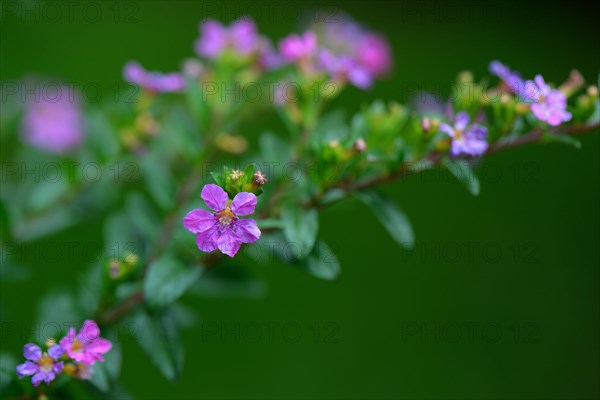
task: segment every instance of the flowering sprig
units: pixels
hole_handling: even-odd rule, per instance
[[[16,367],[16,373],[19,378],[30,376],[32,385],[39,386],[43,381],[48,385],[64,372],[73,377],[85,380],[91,379],[93,371],[90,366],[99,361],[104,361],[103,355],[111,349],[113,343],[100,337],[100,330],[94,321],[86,320],[79,333],[75,335],[75,328],[71,328],[68,335],[61,339],[58,344],[49,340],[47,351],[43,352],[40,346],[33,343],[25,344],[23,352],[26,362]]]
[[[531,104],[531,111],[538,120],[546,122],[552,126],[557,126],[570,120],[573,115],[566,111],[567,103],[567,99],[565,94],[559,90],[553,89],[547,84],[542,76],[538,74],[533,80],[524,81],[517,72],[511,71],[509,67],[497,61],[490,62],[490,72],[500,77],[508,89],[517,95],[525,104]]]
[[[413,107],[393,102],[374,101],[350,118],[335,110],[328,112],[329,104],[349,84],[363,91],[388,75],[393,65],[388,40],[345,18],[337,24],[311,26],[300,34],[291,34],[275,44],[260,34],[254,21],[244,18],[227,25],[209,19],[200,25],[200,36],[193,46],[196,57],[186,60],[181,71],[167,74],[148,71],[135,61],[125,65],[124,79],[143,88],[141,101],[125,111],[113,108],[88,116],[77,104],[27,105],[20,138],[31,145],[49,152],[97,158],[109,166],[136,160],[140,175],[114,189],[113,184],[101,182],[90,191],[67,190],[78,202],[62,203],[63,196],[29,196],[33,199],[60,199],[28,209],[18,209],[26,201],[12,201],[19,217],[86,208],[104,212],[109,216],[104,224],[105,243],[134,245],[109,247],[110,252],[99,265],[106,270],[91,275],[89,288],[95,300],[84,309],[107,327],[127,317],[141,327],[139,344],[168,379],[176,380],[182,364],[179,331],[189,322],[171,308],[176,300],[205,277],[201,271],[214,270],[234,257],[235,268],[244,268],[240,251],[247,247],[269,244],[293,244],[298,254],[275,254],[284,262],[324,279],[335,279],[340,273],[340,264],[330,248],[320,239],[318,210],[354,195],[368,206],[401,246],[415,241],[409,220],[390,200],[370,189],[439,165],[469,172],[472,164],[464,161],[523,144],[555,140],[574,143],[573,135],[598,130],[598,88],[590,85],[585,93],[577,93],[582,84],[553,88],[538,74],[531,82],[497,61],[490,65],[490,71],[501,79],[497,88],[477,88],[470,97],[447,101],[438,97],[434,107]],[[88,319],[79,331],[72,327],[64,338],[46,348],[27,343],[24,353],[26,360],[16,368],[18,377],[32,376],[32,385],[51,384],[59,375],[89,380],[95,367],[112,347],[112,343],[100,337],[99,325]],[[262,121],[255,117],[264,110],[274,110],[284,121],[289,137],[264,131],[255,142],[246,128],[247,120]],[[273,96],[265,96],[256,102],[236,100],[244,85],[272,81],[289,84],[279,85]],[[294,166],[295,178],[257,166]],[[473,73],[460,73],[457,83],[474,82]],[[462,179],[472,193],[478,193],[480,184]],[[286,85],[298,89],[297,99],[285,94]],[[492,89],[501,89],[497,101],[488,101]],[[197,192],[207,207],[194,204]],[[246,168],[228,168],[223,165],[241,165],[251,160]],[[218,169],[210,174],[215,183],[211,183],[205,166]],[[85,121],[90,132],[80,129]]]

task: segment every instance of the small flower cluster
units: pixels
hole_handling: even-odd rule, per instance
[[[383,37],[366,30],[348,18],[343,19],[339,23],[316,26],[300,35],[293,34],[281,40],[277,50],[268,38],[259,34],[253,20],[247,17],[243,17],[226,26],[212,19],[206,20],[199,25],[200,36],[193,45],[196,55],[209,62],[216,62],[220,61],[250,63],[262,69],[271,70],[290,64],[296,64],[304,75],[325,75],[329,78],[341,82],[349,82],[355,86],[364,89],[372,86],[374,79],[388,72],[391,67],[391,56],[388,43]],[[164,74],[146,71],[137,62],[129,62],[124,69],[124,76],[127,81],[134,83],[154,92],[175,92],[183,90],[185,86],[183,75],[198,77],[202,64],[189,60],[183,65],[184,73],[176,73]]]
[[[68,335],[61,339],[58,344],[50,340],[47,344],[47,351],[43,352],[38,345],[31,343],[24,345],[24,356],[27,361],[17,366],[16,371],[18,377],[32,376],[31,382],[33,386],[38,386],[42,381],[49,385],[58,376],[62,373],[84,380],[91,378],[93,371],[92,366],[98,361],[104,361],[103,355],[111,349],[113,343],[100,337],[100,329],[94,321],[86,320],[78,333],[74,327],[70,328]]]
[[[253,213],[257,203],[257,197],[252,193],[240,192],[231,200],[226,192],[216,184],[206,184],[202,190],[201,197],[212,212],[201,209],[196,209],[189,212],[182,221],[185,228],[196,235],[196,242],[199,249],[205,252],[211,252],[217,249],[233,258],[240,248],[242,243],[252,243],[258,241],[261,233],[254,219],[241,219],[240,216],[246,216]]]
[[[359,88],[365,89],[371,87],[374,79],[388,72],[391,67],[391,57],[388,43],[384,38],[372,32],[367,31],[349,19],[344,19],[335,24],[323,24],[326,26],[316,26],[300,35],[292,34],[279,42],[280,55],[286,63],[295,63],[304,73],[327,73],[331,79],[343,82],[347,81]]]
[[[160,92],[164,93],[173,92],[181,92],[185,87],[185,80],[182,74],[177,72],[171,73],[150,72],[150,71],[145,70],[138,62],[132,61],[125,65],[123,72],[125,80],[131,83],[136,84],[145,89],[151,92]]]
[[[454,156],[465,154],[471,156],[480,156],[487,150],[488,144],[486,140],[487,132],[487,128],[476,123],[469,125],[469,116],[466,112],[462,111],[455,116],[453,126],[445,123],[440,125],[439,129],[452,138],[450,153]]]
[[[254,167],[252,166],[243,171],[237,170],[229,170],[224,178],[216,179],[224,185],[225,190],[217,184],[206,184],[201,191],[201,197],[212,212],[201,209],[195,209],[189,212],[183,219],[183,224],[185,228],[196,235],[196,241],[199,249],[205,252],[211,252],[217,249],[233,258],[240,248],[242,243],[254,243],[260,238],[261,234],[255,220],[239,218],[254,213],[257,202],[257,195],[261,195],[263,185],[268,181],[265,175],[260,171],[254,171]]]
[[[27,104],[22,127],[22,138],[32,146],[58,154],[66,153],[76,148],[83,142],[84,132],[84,123],[79,98],[71,94],[67,86],[58,86],[56,96],[50,96],[40,90]]]
[[[252,19],[245,17],[234,22],[228,27],[212,19],[207,20],[200,24],[199,29],[201,36],[195,43],[195,51],[198,56],[211,60],[215,60],[224,57],[229,57],[240,60],[257,59],[258,65],[268,69],[272,69],[281,66],[281,61],[272,44],[268,38],[258,34],[255,23]]]
[[[541,75],[536,75],[533,81],[531,80],[524,81],[518,73],[513,71],[507,66],[498,61],[492,61],[489,67],[490,72],[500,78],[508,90],[514,93],[520,98],[523,103],[531,104],[531,110],[537,119],[545,122],[552,126],[557,126],[570,120],[573,115],[566,111],[567,101],[566,95],[559,90],[553,89],[547,84]]]

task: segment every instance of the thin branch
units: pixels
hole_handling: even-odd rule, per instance
[[[401,164],[398,170],[391,173],[370,178],[365,180],[354,182],[343,181],[338,185],[333,185],[329,189],[340,189],[347,193],[353,191],[366,189],[378,185],[392,182],[414,174],[410,168],[417,163],[413,162],[406,162]],[[100,319],[104,324],[111,324],[123,317],[131,310],[143,302],[143,290],[134,293],[114,308],[105,312]],[[509,141],[497,142],[491,145],[486,152],[485,155],[520,146],[541,141],[543,137],[543,131],[537,130]],[[574,126],[562,132],[556,131],[554,133],[574,136],[589,133],[600,128],[600,122],[588,125]],[[174,211],[168,219],[159,240],[160,248],[166,246],[174,228]],[[183,185],[178,197],[177,204],[182,204],[188,199],[193,187],[194,179],[190,178]],[[419,162],[437,164],[441,161],[443,153],[434,152],[424,158]],[[320,208],[324,206],[320,202],[322,196],[316,196],[302,204],[305,208],[313,207]],[[204,264],[208,266],[213,265],[219,261],[220,257],[211,253],[206,259]],[[147,269],[149,262],[145,268]]]
[[[441,161],[443,154],[439,152],[435,152],[430,154],[421,160],[416,162],[403,162],[396,171],[383,175],[376,176],[365,180],[346,183],[341,183],[336,185],[332,185],[329,189],[338,189],[348,193],[352,191],[361,190],[369,188],[378,185],[392,182],[414,174],[411,170],[411,166],[428,163],[437,164]],[[509,141],[497,142],[491,145],[486,152],[485,155],[520,146],[541,141],[543,137],[543,130],[537,130],[524,135]],[[573,136],[586,134],[600,128],[600,121],[594,124],[574,126],[564,131],[553,130],[556,134]],[[301,205],[306,208],[314,207],[321,208],[320,201],[324,194],[315,196]]]

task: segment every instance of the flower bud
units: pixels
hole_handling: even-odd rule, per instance
[[[244,174],[242,171],[238,170],[231,170],[227,177],[227,183],[239,183],[244,176]]]
[[[123,269],[120,261],[112,259],[108,262],[107,267],[108,274],[110,278],[115,280],[121,278],[124,274],[124,269]]]
[[[474,77],[472,72],[470,71],[463,71],[459,73],[457,79],[458,83],[464,84],[466,83],[470,83],[474,82]]]
[[[435,145],[436,150],[441,151],[446,151],[450,148],[451,142],[451,140],[449,139],[443,139],[436,142]]]
[[[56,345],[56,340],[53,338],[48,338],[45,342],[46,347],[49,348],[55,345]]]
[[[78,363],[77,365],[76,372],[76,376],[80,379],[85,380],[89,380],[93,374],[93,370],[92,366],[84,363]]]
[[[260,171],[255,172],[253,176],[253,183],[259,186],[262,186],[268,181],[265,175],[259,170]]]
[[[268,180],[264,174],[259,170],[252,175],[250,182],[248,182],[243,186],[242,190],[248,192],[254,193],[256,195],[260,195],[262,192],[262,187]]]
[[[357,152],[360,153],[364,153],[362,152],[366,151],[367,146],[365,141],[363,138],[360,138],[356,139],[353,145],[353,149]]]
[[[595,98],[599,96],[599,90],[597,86],[593,85],[592,85],[588,87],[587,92],[588,95]]]
[[[71,363],[68,363],[64,365],[63,369],[63,373],[67,375],[68,376],[76,376],[77,370],[77,366]]]
[[[158,134],[160,130],[160,126],[151,114],[147,112],[143,112],[137,117],[135,122],[135,126],[137,130],[150,136],[154,136]]]
[[[422,130],[426,133],[429,133],[431,130],[432,126],[431,119],[428,117],[423,117],[420,124]]]
[[[585,82],[584,78],[578,70],[572,70],[568,78],[559,88],[560,91],[564,93],[568,98],[583,86]]]
[[[204,68],[202,63],[195,59],[187,59],[183,61],[182,70],[185,75],[196,79],[200,78]]]
[[[519,103],[515,105],[515,110],[518,115],[523,115],[527,114],[530,110],[530,105],[528,104],[523,103]]]
[[[126,266],[134,267],[138,265],[139,261],[139,257],[134,253],[129,253],[124,259],[124,263],[128,265]]]

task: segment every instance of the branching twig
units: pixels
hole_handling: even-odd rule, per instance
[[[414,174],[409,168],[416,162],[406,162],[401,164],[397,171],[383,175],[376,176],[365,180],[354,182],[343,181],[336,185],[332,185],[328,190],[337,189],[342,190],[346,193],[369,188],[378,185],[392,182]],[[110,324],[116,322],[134,308],[143,302],[143,291],[137,291],[115,307],[105,312],[100,319],[104,324]],[[543,139],[543,131],[537,130],[509,141],[497,142],[491,145],[487,150],[486,155],[527,144],[538,142]],[[166,246],[174,228],[176,212],[173,212],[167,220],[158,241],[158,248],[160,249]],[[558,134],[569,135],[579,135],[589,133],[600,128],[600,122],[588,125],[574,126],[562,132],[554,131]],[[183,185],[177,197],[177,204],[182,204],[186,202],[192,192],[193,184],[197,178],[193,173]],[[419,161],[423,163],[437,164],[441,161],[443,154],[439,152],[434,152]],[[321,203],[322,195],[311,198],[302,205],[307,208],[312,207],[320,208],[324,206]],[[211,265],[217,262],[220,258],[211,254],[205,261],[205,265]],[[150,260],[145,267],[147,271]]]

